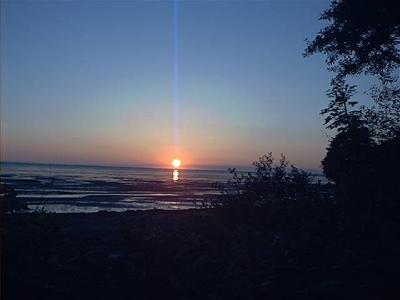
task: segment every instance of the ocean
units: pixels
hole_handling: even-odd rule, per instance
[[[1,163],[1,181],[13,187],[17,193],[17,197],[25,199],[31,212],[41,210],[58,213],[89,213],[103,211],[116,211],[160,209],[174,210],[178,209],[199,208],[211,198],[219,193],[218,186],[226,182],[231,176],[227,170],[183,170],[175,171],[171,169],[128,167],[82,166],[74,165],[15,163]]]

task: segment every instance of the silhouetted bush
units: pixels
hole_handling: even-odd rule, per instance
[[[280,159],[276,164],[271,152],[260,157],[259,160],[252,163],[255,168],[254,172],[240,173],[235,169],[229,169],[233,177],[223,189],[221,197],[216,200],[216,206],[228,207],[232,208],[236,207],[240,209],[242,213],[249,209],[258,208],[273,205],[278,205],[287,206],[296,203],[315,200],[318,196],[312,183],[312,178],[311,174],[295,167],[286,160],[285,156],[281,155]]]

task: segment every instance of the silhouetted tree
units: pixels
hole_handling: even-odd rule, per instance
[[[400,168],[400,132],[397,132],[392,139],[383,142],[375,147],[374,156],[374,174],[376,174],[377,179],[375,183],[378,189],[377,202],[383,205],[390,206],[394,205],[399,206],[400,204],[399,198],[400,192],[400,186],[398,181]]]
[[[339,132],[349,130],[349,128],[355,128],[361,126],[362,123],[360,111],[356,110],[350,110],[358,103],[355,101],[349,101],[355,92],[355,86],[353,85],[351,86],[345,83],[343,79],[338,79],[333,83],[333,87],[327,94],[331,100],[327,108],[322,110],[321,114],[326,116],[325,119],[325,125],[330,129],[335,129],[339,131]]]
[[[305,53],[306,56],[319,52],[327,55],[326,63],[329,69],[335,72],[342,77],[366,73],[379,76],[379,78],[384,79],[392,73],[400,65],[400,55],[398,46],[400,34],[400,11],[398,8],[398,1],[394,0],[383,0],[378,2],[373,0],[334,0],[326,11],[319,18],[332,23],[319,32],[313,41],[309,43]]]
[[[324,173],[328,179],[334,181],[337,185],[340,198],[350,199],[354,202],[358,199],[362,198],[366,196],[370,196],[373,189],[372,185],[374,176],[373,169],[373,144],[371,139],[369,130],[362,126],[353,125],[345,130],[339,132],[331,141],[327,149],[327,153],[322,163]]]
[[[331,84],[333,92],[338,85],[342,85],[348,77],[363,74],[370,75],[376,78],[378,83],[371,86],[369,92],[376,104],[371,107],[361,107],[366,118],[376,137],[383,140],[393,137],[393,133],[400,129],[400,90],[398,76],[398,69],[400,65],[400,13],[397,0],[385,0],[381,1],[367,0],[334,0],[329,8],[322,13],[320,18],[331,23],[321,30],[313,40],[308,42],[304,55],[310,56],[316,53],[322,53],[326,55],[326,62],[328,69],[336,74]],[[340,96],[337,101],[341,101]]]
[[[328,107],[320,112],[325,116],[325,124],[328,129],[336,130],[337,135],[330,141],[326,156],[322,162],[324,172],[328,179],[335,181],[342,198],[368,198],[371,202],[375,200],[386,200],[396,195],[396,185],[391,178],[396,177],[389,165],[399,166],[400,156],[392,154],[400,151],[398,140],[400,129],[400,90],[399,77],[400,55],[400,11],[398,7],[398,1],[392,0],[375,1],[371,0],[333,0],[328,9],[323,12],[320,19],[330,23],[320,31],[313,40],[308,42],[304,55],[310,56],[316,53],[326,54],[327,69],[335,73],[331,83],[331,88],[328,93],[330,100]],[[368,107],[364,105],[356,108],[357,102],[352,100],[357,87],[347,83],[349,78],[360,75],[372,76],[374,82],[367,91],[374,101],[374,105]]]
[[[327,153],[322,163],[324,173],[328,179],[335,182],[343,195],[350,195],[354,198],[354,194],[349,191],[353,190],[357,190],[362,186],[362,182],[369,181],[371,177],[372,142],[369,129],[364,126],[365,122],[362,118],[360,111],[351,109],[358,102],[349,100],[355,94],[355,86],[351,86],[345,83],[343,79],[337,79],[332,88],[328,93],[328,96],[331,100],[328,107],[320,113],[326,115],[325,124],[329,129],[336,129],[338,133],[331,141],[327,149]]]
[[[375,86],[370,89],[370,93],[376,104],[375,106],[369,107],[362,107],[364,117],[375,138],[379,141],[385,141],[395,137],[398,133],[400,129],[400,88],[391,83],[380,86]]]

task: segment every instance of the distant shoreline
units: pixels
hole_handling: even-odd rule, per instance
[[[3,161],[0,161],[0,166],[4,164],[29,165],[51,166],[70,167],[95,168],[131,169],[154,170],[173,170],[173,167],[159,167],[155,166],[135,165],[128,166],[114,165],[108,165],[86,164],[54,163],[32,162]],[[183,167],[179,170],[186,171],[195,171],[224,172],[228,172],[230,168],[235,168],[239,172],[254,172],[253,168],[246,166],[205,166],[203,167],[193,167],[187,168]],[[310,173],[314,176],[324,176],[321,170],[307,169],[305,168],[304,170]]]
[[[168,167],[146,166],[139,166],[141,165],[132,166],[105,165],[85,164],[77,164],[55,163],[47,163],[25,162],[4,161],[0,163],[0,165],[5,164],[28,165],[52,166],[69,167],[97,168],[130,169],[156,170],[173,170],[173,167]],[[183,167],[179,170],[186,171],[210,171],[221,172],[225,171],[228,172],[229,167],[223,168],[225,167],[205,168],[187,168]],[[243,170],[243,172],[247,172],[247,170]]]

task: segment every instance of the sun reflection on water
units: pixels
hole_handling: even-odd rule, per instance
[[[173,174],[173,181],[176,182],[179,180],[179,174],[178,170],[174,170],[172,174]]]

